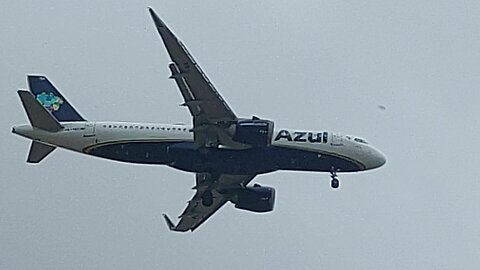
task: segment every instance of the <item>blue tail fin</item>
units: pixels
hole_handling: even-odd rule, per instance
[[[86,121],[69,103],[62,95],[54,86],[45,76],[29,75],[28,78],[28,82],[30,90],[33,94],[38,102],[51,112],[54,117],[60,122],[67,121]]]

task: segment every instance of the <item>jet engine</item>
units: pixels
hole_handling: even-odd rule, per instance
[[[263,187],[257,184],[253,185],[255,186],[249,187],[245,187],[238,191],[235,200],[232,201],[235,205],[236,208],[250,211],[255,212],[269,212],[273,210],[275,201],[275,189],[271,187]]]
[[[230,128],[230,132],[233,136],[232,139],[237,142],[254,146],[255,147],[269,146],[271,144],[273,133],[274,124],[272,121],[260,119],[256,117],[251,118],[253,119],[243,119],[239,120],[234,124]]]

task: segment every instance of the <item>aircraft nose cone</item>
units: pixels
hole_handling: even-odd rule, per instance
[[[384,154],[380,151],[376,149],[372,149],[372,156],[370,164],[371,169],[377,168],[383,166],[386,162],[386,158]]]
[[[369,170],[378,168],[382,166],[386,163],[386,159],[385,155],[374,147],[370,145],[366,150],[362,160],[363,160],[363,165],[365,166],[365,170]]]

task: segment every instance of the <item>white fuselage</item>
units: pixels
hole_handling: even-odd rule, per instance
[[[189,126],[174,124],[143,123],[125,122],[62,122],[63,129],[56,132],[50,132],[24,125],[14,127],[13,132],[25,137],[50,145],[89,154],[91,149],[101,146],[112,145],[126,142],[131,143],[149,142],[156,143],[189,142],[193,142],[193,133]],[[385,163],[385,158],[382,153],[361,139],[330,132],[310,132],[287,129],[275,129],[272,139],[271,146],[278,148],[296,150],[310,154],[315,153],[317,158],[334,157],[345,159],[358,165],[358,171],[371,169],[379,167]]]

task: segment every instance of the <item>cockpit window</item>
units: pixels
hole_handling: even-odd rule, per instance
[[[364,140],[364,139],[357,137],[356,138],[355,136],[354,141],[365,144],[368,144],[367,141]]]

